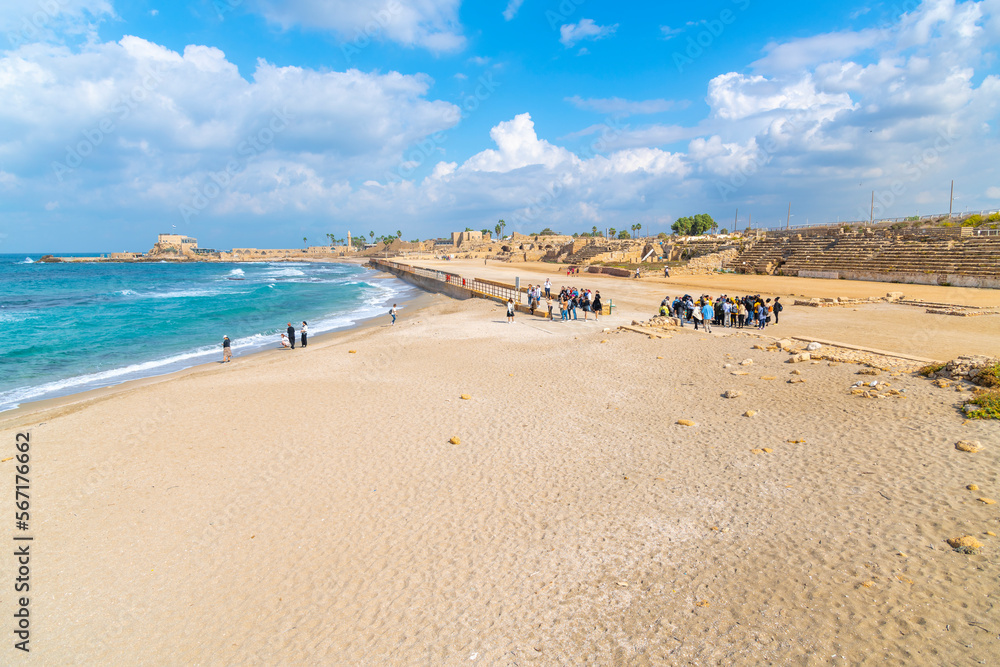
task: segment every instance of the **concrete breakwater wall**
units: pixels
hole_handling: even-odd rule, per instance
[[[419,268],[379,259],[370,259],[369,264],[372,268],[389,273],[407,282],[427,291],[444,294],[450,297],[463,300],[477,296],[470,287],[466,286],[466,280],[457,275],[428,269]]]

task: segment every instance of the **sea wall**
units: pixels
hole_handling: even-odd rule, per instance
[[[475,296],[471,290],[460,285],[410,271],[404,270],[389,263],[374,260],[370,263],[377,269],[391,274],[407,282],[427,291],[444,294],[455,299],[466,300]]]

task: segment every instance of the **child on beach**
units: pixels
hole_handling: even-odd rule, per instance
[[[394,325],[396,320],[396,308],[397,304],[393,304],[393,305],[389,312],[392,318],[391,325]]]
[[[290,345],[286,334],[281,332],[280,344],[283,349],[288,349]]]
[[[509,298],[507,304],[507,323],[513,323],[514,320],[515,306],[512,298]]]

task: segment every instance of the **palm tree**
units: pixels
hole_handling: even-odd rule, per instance
[[[396,234],[397,238],[401,239],[402,237],[402,235],[401,230],[397,230]]]
[[[614,228],[609,228],[608,232],[611,239],[615,238],[617,230]]]
[[[597,232],[598,230],[596,226],[593,226],[592,229],[592,236],[595,237],[597,236]]]
[[[497,222],[500,228],[499,234],[501,234],[502,236],[503,230],[506,226],[505,220],[501,219]]]
[[[307,237],[303,237],[303,242],[305,247],[307,244]]]
[[[641,223],[636,223],[635,228],[636,231],[638,232],[642,227]]]

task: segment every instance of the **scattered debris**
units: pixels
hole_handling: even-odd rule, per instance
[[[737,398],[743,395],[743,392],[738,390],[733,390],[731,389],[726,391],[723,395],[726,398],[732,399],[733,398]]]
[[[460,438],[456,437],[458,436],[452,436],[454,437],[450,438],[449,442],[454,445],[458,445],[461,443]]]

